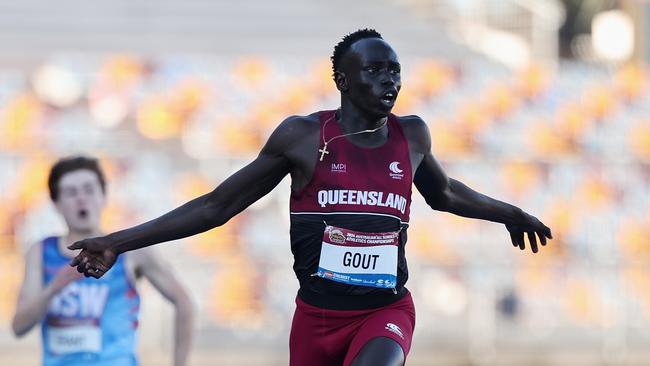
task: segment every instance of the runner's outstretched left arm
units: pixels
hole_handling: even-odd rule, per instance
[[[425,199],[428,205],[436,210],[449,212],[460,216],[486,220],[505,224],[510,234],[513,245],[525,250],[524,235],[527,234],[533,253],[538,251],[536,235],[542,245],[546,245],[546,239],[552,239],[551,230],[535,217],[515,206],[495,199],[475,191],[459,181],[448,177],[431,152],[431,144],[429,130],[422,121],[418,126],[421,130],[415,143],[415,147],[421,151],[423,157],[415,173],[414,182],[415,186]]]

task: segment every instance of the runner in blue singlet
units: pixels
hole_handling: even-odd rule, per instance
[[[25,276],[21,289],[12,326],[16,336],[22,336],[40,322],[42,330],[43,364],[49,366],[61,365],[130,366],[137,365],[136,348],[136,332],[138,325],[140,298],[134,285],[136,277],[141,275],[147,278],[159,292],[176,306],[176,328],[174,354],[174,365],[185,365],[190,348],[193,312],[191,302],[186,292],[168,269],[167,265],[149,251],[137,251],[119,259],[113,268],[100,280],[85,278],[68,265],[77,252],[66,247],[78,239],[99,234],[100,218],[105,201],[105,183],[104,176],[96,160],[84,157],[76,157],[59,161],[52,168],[48,182],[52,200],[68,226],[68,234],[61,237],[49,237],[31,247],[27,255]]]

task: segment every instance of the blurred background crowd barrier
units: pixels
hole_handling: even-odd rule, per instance
[[[403,85],[394,114],[417,114],[429,123],[434,153],[450,175],[481,192],[515,204],[540,217],[553,230],[554,240],[536,256],[512,247],[504,226],[465,219],[431,211],[414,189],[407,255],[418,318],[410,365],[650,365],[650,97],[648,68],[650,4],[643,1],[410,0],[314,1],[131,1],[93,2],[68,0],[57,2],[0,0],[0,363],[4,365],[38,365],[38,331],[22,341],[14,340],[9,327],[23,270],[23,255],[29,245],[47,235],[63,233],[64,227],[48,198],[46,178],[50,165],[60,157],[80,153],[98,156],[108,176],[108,205],[104,217],[104,230],[111,231],[150,219],[210,189],[253,158],[276,125],[287,116],[338,107],[338,94],[333,84],[329,59],[333,46],[346,33],[366,26],[377,28],[399,53],[403,67]],[[219,229],[157,248],[190,289],[200,312],[192,365],[282,365],[287,363],[288,337],[297,283],[293,275],[288,232],[289,181],[285,179],[275,191]],[[142,365],[170,365],[171,309],[143,283],[141,351]]]

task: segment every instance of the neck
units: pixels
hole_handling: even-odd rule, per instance
[[[368,113],[363,111],[357,107],[348,100],[342,98],[341,103],[341,107],[339,111],[337,111],[337,119],[340,126],[341,126],[342,132],[347,133],[365,130],[375,129],[385,124],[388,117],[384,116],[371,115]]]

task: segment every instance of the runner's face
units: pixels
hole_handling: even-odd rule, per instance
[[[84,169],[80,169],[64,174],[58,182],[59,195],[55,204],[58,210],[64,218],[70,230],[78,232],[90,232],[99,230],[101,216],[101,212],[105,204],[105,196],[96,173],[90,170]]]
[[[354,105],[373,116],[383,117],[389,114],[394,105],[401,86],[401,67],[396,53],[384,40],[376,38],[361,39],[354,43],[343,58],[342,69],[348,86],[347,90],[342,90]]]

